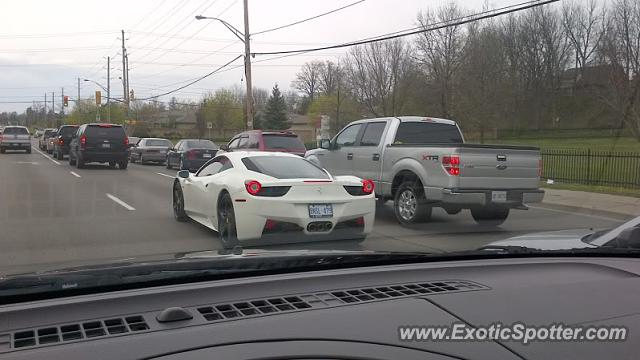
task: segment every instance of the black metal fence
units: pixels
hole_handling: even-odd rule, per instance
[[[542,151],[543,167],[543,179],[551,179],[555,181],[574,184],[597,185],[632,188],[640,188],[640,153],[628,152],[615,152],[586,150],[546,149]]]

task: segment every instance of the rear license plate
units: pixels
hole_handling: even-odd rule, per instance
[[[100,146],[103,148],[109,148],[111,147],[110,144],[106,143],[104,143]]]
[[[506,202],[507,200],[507,192],[505,191],[492,191],[491,198],[492,202]]]
[[[204,159],[205,158],[211,158],[211,154],[208,154],[206,153],[202,155]]]
[[[308,204],[309,217],[312,218],[328,218],[333,216],[333,209],[331,204],[310,204],[309,206]]]

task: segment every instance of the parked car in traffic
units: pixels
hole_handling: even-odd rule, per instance
[[[56,132],[57,134],[57,129],[53,128],[47,128],[42,131],[42,136],[40,136],[38,142],[38,146],[40,150],[45,151],[47,148],[47,141],[48,143],[50,137],[55,136]]]
[[[138,161],[142,164],[149,162],[161,163],[164,164],[167,158],[167,153],[169,149],[173,147],[173,143],[167,139],[157,138],[142,138],[137,144],[131,148],[130,160],[133,164]]]
[[[81,125],[73,135],[70,145],[69,162],[70,165],[76,165],[79,169],[92,162],[107,163],[113,168],[117,164],[120,169],[127,169],[129,158],[128,146],[129,142],[123,127],[116,124],[93,123]]]
[[[27,128],[23,126],[5,126],[0,137],[0,153],[4,153],[8,150],[23,150],[27,153],[31,153],[31,137]]]
[[[73,134],[78,130],[78,125],[62,125],[57,132],[56,138],[54,142],[53,153],[52,152],[53,157],[59,160],[63,160],[64,156],[69,154],[70,144]]]
[[[166,159],[166,168],[171,169],[176,166],[181,170],[187,170],[194,172],[217,154],[219,148],[216,144],[209,140],[201,139],[185,139],[179,141],[176,145],[167,152]]]
[[[526,209],[526,204],[541,202],[545,193],[538,188],[541,171],[541,154],[537,147],[467,144],[455,121],[434,118],[406,116],[401,117],[370,119],[352,122],[339,132],[331,141],[323,140],[320,148],[307,152],[307,158],[336,175],[354,175],[362,178],[373,179],[376,184],[376,195],[382,202],[393,198],[396,218],[402,225],[430,219],[432,207],[442,207],[450,214],[457,214],[463,209],[470,209],[474,221],[497,226],[506,220],[511,209]]]
[[[180,222],[190,218],[216,231],[224,247],[232,247],[245,240],[258,239],[273,233],[280,240],[284,239],[287,233],[298,241],[306,235],[316,239],[337,240],[363,240],[372,231],[375,214],[374,185],[372,181],[350,176],[333,176],[323,169],[303,158],[292,154],[268,152],[252,152],[239,151],[223,153],[208,161],[195,175],[185,170],[179,172],[173,186],[173,205],[175,218]]]
[[[223,150],[230,151],[238,150],[279,152],[292,153],[300,156],[304,156],[306,152],[306,148],[304,144],[294,132],[288,131],[274,131],[250,130],[239,134],[233,137]]]

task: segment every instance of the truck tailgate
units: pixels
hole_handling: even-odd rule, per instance
[[[539,187],[539,180],[540,152],[537,148],[527,147],[479,145],[466,144],[456,149],[460,157],[461,169],[457,188],[466,189],[534,189]]]

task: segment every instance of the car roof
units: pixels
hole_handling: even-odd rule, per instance
[[[8,125],[10,126],[6,126],[2,129],[15,128],[22,128],[26,129],[28,128],[24,126],[12,125]]]
[[[139,139],[143,140],[164,140],[169,141],[168,139],[162,138],[146,137],[142,138]]]

